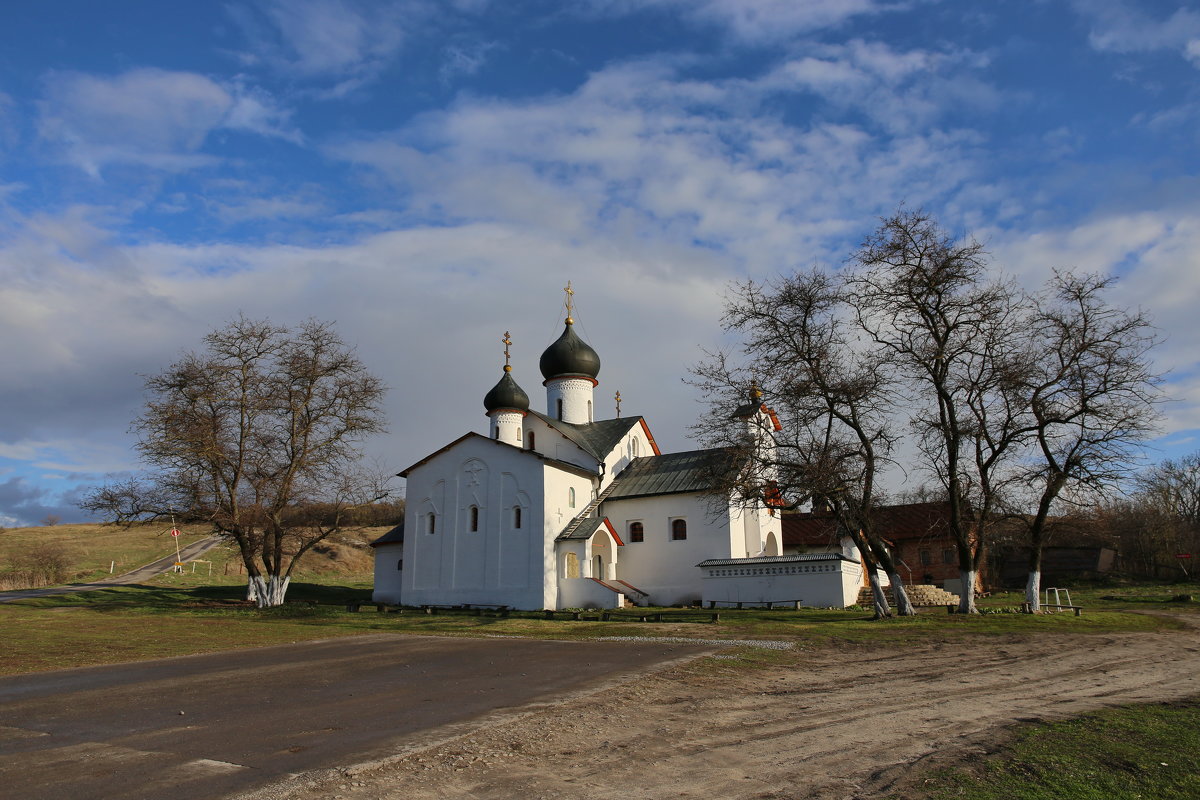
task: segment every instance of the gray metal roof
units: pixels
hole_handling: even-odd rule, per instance
[[[739,566],[806,562],[835,560],[854,561],[841,553],[808,553],[778,556],[767,556],[747,558],[711,559],[698,563],[697,567],[726,566]]]
[[[404,524],[402,523],[387,531],[384,535],[370,543],[370,546],[374,547],[382,544],[403,543],[404,539]]]
[[[608,496],[608,500],[656,495],[705,491],[713,488],[714,478],[730,468],[731,451],[723,448],[642,457],[634,460],[613,482],[614,488]]]
[[[534,410],[529,412],[566,437],[600,462],[605,458],[629,431],[641,422],[641,416],[596,421],[591,423],[575,424],[567,423],[550,417]]]
[[[567,528],[563,533],[556,537],[556,541],[573,540],[584,540],[588,539],[598,531],[603,525],[604,521],[604,517],[591,517],[583,519],[577,526]]]

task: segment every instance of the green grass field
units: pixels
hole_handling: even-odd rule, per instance
[[[656,622],[546,619],[538,612],[514,612],[506,618],[457,612],[428,615],[416,612],[378,614],[370,604],[358,613],[346,612],[347,601],[369,602],[371,582],[349,573],[338,583],[293,582],[285,607],[260,611],[244,602],[244,587],[235,576],[223,576],[219,585],[191,585],[203,577],[189,573],[156,578],[154,585],[125,587],[0,604],[0,638],[7,644],[0,658],[0,674],[6,674],[116,662],[329,637],[373,633],[441,635],[503,635],[567,638],[625,635],[680,636],[697,638],[788,639],[807,647],[895,645],[932,640],[954,641],[974,636],[1088,634],[1172,628],[1180,624],[1170,618],[1134,613],[1130,610],[1176,610],[1184,605],[1170,601],[1179,587],[1169,587],[1125,601],[1106,601],[1110,607],[1087,611],[1081,618],[1068,614],[1033,615],[1001,613],[967,617],[930,609],[916,617],[874,622],[864,610],[721,610],[719,623],[710,623],[711,612],[688,613],[687,621],[670,620],[682,611],[667,609],[668,621]]]
[[[924,777],[920,796],[936,800],[1114,800],[1138,798],[1169,800],[1200,797],[1200,697],[1183,702],[1111,709],[1067,721],[1023,726],[1015,729],[994,755],[959,769],[935,771]]]

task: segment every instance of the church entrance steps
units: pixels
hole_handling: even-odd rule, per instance
[[[626,588],[628,585],[621,581],[615,581],[611,582],[593,577],[590,580],[611,591],[622,598],[620,608],[630,608],[636,605],[626,594]]]
[[[614,582],[621,587],[620,591],[628,597],[626,598],[631,600],[630,605],[647,604],[650,598],[649,594],[635,587],[623,580],[618,579]]]
[[[960,601],[958,596],[933,585],[924,584],[922,585],[906,585],[905,590],[911,603],[915,606],[943,606],[949,604],[956,604]],[[859,592],[858,605],[868,606],[874,603],[870,587],[863,587]],[[891,599],[890,588],[885,588],[885,594]]]

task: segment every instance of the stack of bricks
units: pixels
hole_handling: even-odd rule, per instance
[[[960,601],[958,596],[932,585],[908,585],[905,589],[911,603],[916,606],[943,606],[949,604],[956,604]],[[870,587],[863,587],[860,591],[858,603],[865,606],[872,605],[872,600]],[[886,591],[891,601],[890,586]]]

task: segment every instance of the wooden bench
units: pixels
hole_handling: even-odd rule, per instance
[[[749,608],[764,608],[767,610],[774,610],[776,606],[790,610],[801,610],[801,600],[778,601],[727,601],[709,600],[709,609],[715,609],[720,604],[738,609]]]

